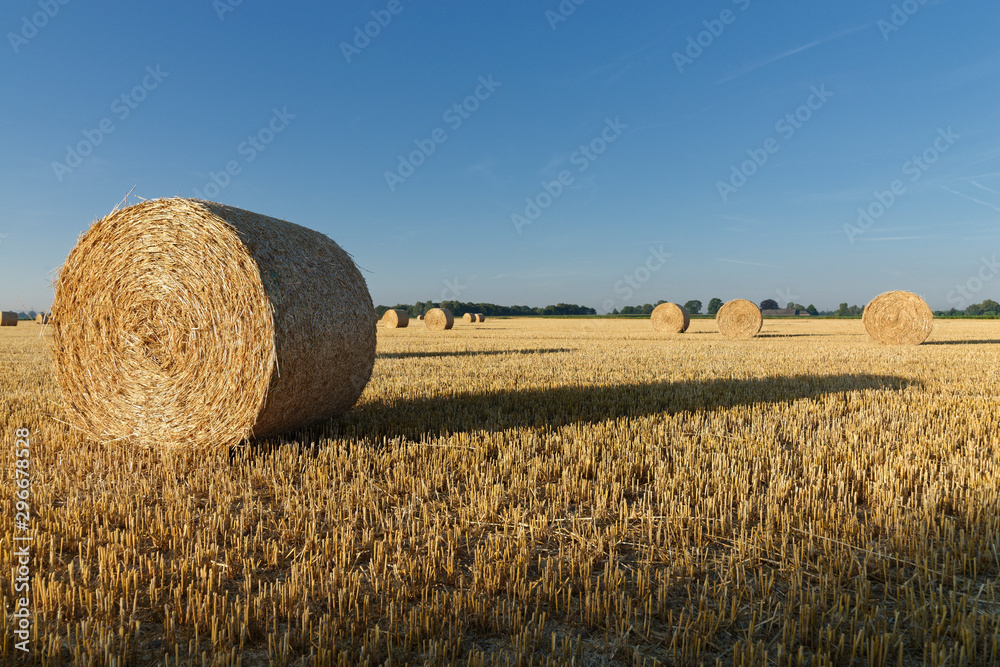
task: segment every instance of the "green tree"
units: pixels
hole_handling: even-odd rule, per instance
[[[687,310],[689,314],[700,314],[702,307],[702,302],[698,300],[690,300],[685,303],[683,307]]]
[[[766,299],[761,302],[759,306],[761,310],[775,310],[780,308],[779,304],[773,299]]]
[[[708,315],[716,315],[721,307],[724,303],[720,298],[714,297],[709,300],[707,310]]]
[[[818,315],[818,311],[816,307],[812,304],[810,304],[805,310],[811,314],[812,316]]]
[[[985,299],[980,305],[982,308],[984,313],[1000,313],[1000,305],[997,301],[990,299]]]

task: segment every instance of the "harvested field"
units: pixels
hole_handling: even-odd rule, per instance
[[[870,339],[860,320],[775,320],[751,342],[726,339],[711,319],[692,319],[686,334],[666,341],[644,319],[493,319],[489,328],[466,328],[445,336],[424,327],[379,330],[375,371],[355,410],[332,421],[230,453],[211,451],[173,454],[86,442],[59,421],[47,327],[0,329],[0,357],[5,362],[0,419],[7,442],[0,465],[14,469],[13,432],[24,425],[31,431],[32,602],[36,662],[168,664],[384,664],[545,664],[628,665],[799,664],[986,665],[1000,661],[1000,421],[997,416],[999,322],[939,320],[926,344],[889,348]],[[6,522],[0,568],[13,573],[12,523]],[[14,486],[9,480],[0,491],[4,516],[15,516]],[[15,656],[9,619],[0,657],[7,663]],[[1,585],[8,609],[15,594],[9,573]]]

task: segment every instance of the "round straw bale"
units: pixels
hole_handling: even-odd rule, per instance
[[[408,325],[409,317],[407,311],[400,309],[390,309],[385,312],[382,319],[383,325],[388,328],[406,328]]]
[[[482,313],[478,313],[475,315],[477,323],[478,322],[485,322],[485,315]]]
[[[2,311],[0,314],[0,326],[17,326],[18,322],[18,313],[11,311]]]
[[[477,319],[475,315],[471,313],[465,313],[462,318],[464,322],[468,323],[475,322]]]
[[[35,319],[35,321],[39,324],[43,325],[49,323],[49,316],[44,313],[37,313]]]
[[[424,316],[423,314],[419,314],[417,318],[418,320],[422,321],[424,320]]]
[[[872,338],[884,344],[905,345],[918,345],[924,342],[931,333],[934,316],[930,308],[920,296],[908,291],[888,291],[874,298],[864,309],[862,319],[866,330]]]
[[[682,333],[686,331],[690,323],[690,314],[682,307],[673,303],[662,303],[653,309],[650,317],[653,328],[657,331],[671,333]]]
[[[371,376],[376,347],[375,313],[366,283],[349,255],[325,235],[285,221],[215,203],[191,199],[171,198],[147,201],[109,214],[92,225],[72,250],[57,279],[53,323],[53,364],[68,421],[90,438],[103,442],[122,439],[137,445],[171,449],[224,449],[247,438],[273,435],[331,417],[353,407]]]
[[[734,339],[749,339],[757,335],[761,329],[763,320],[759,307],[752,302],[744,299],[736,299],[726,303],[717,311],[716,320],[718,329],[724,336]]]
[[[437,330],[447,330],[452,328],[454,324],[454,318],[452,314],[449,310],[441,308],[434,308],[425,313],[425,324],[428,329]]]

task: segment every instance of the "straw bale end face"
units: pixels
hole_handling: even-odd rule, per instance
[[[919,345],[927,339],[932,331],[934,316],[930,308],[920,296],[908,291],[890,291],[879,295],[865,306],[862,319],[866,330],[872,338],[884,344],[897,345]]]
[[[382,319],[383,326],[387,328],[405,328],[408,326],[409,318],[407,311],[400,309],[390,309],[385,312]]]
[[[454,322],[453,314],[448,309],[438,308],[433,308],[426,313],[424,321],[427,328],[433,330],[447,330],[452,329]]]
[[[464,322],[469,323],[476,322],[477,320],[476,316],[474,314],[470,313],[465,313],[462,318]]]
[[[475,316],[475,321],[480,323],[485,322],[485,315],[482,313],[477,313]]]
[[[353,406],[370,378],[375,356],[376,318],[366,283],[349,255],[325,235],[288,222],[211,202],[172,198],[148,201],[109,214],[90,228],[71,252],[57,279],[52,325],[54,367],[69,422],[96,441],[123,439],[162,448],[226,448],[246,438],[273,435],[333,416]]]
[[[745,340],[755,337],[761,331],[763,320],[761,312],[756,303],[743,299],[737,299],[725,303],[716,314],[717,327],[722,334],[730,339]]]
[[[662,303],[653,310],[650,317],[653,328],[657,331],[667,333],[684,333],[688,328],[690,324],[690,315],[683,307],[673,303]]]

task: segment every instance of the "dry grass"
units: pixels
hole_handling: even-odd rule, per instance
[[[365,281],[349,255],[327,236],[288,222],[223,205],[178,198],[147,201],[112,213],[95,223],[81,238],[60,270],[52,312],[54,368],[62,392],[65,419],[93,439],[106,442],[127,440],[141,447],[224,450],[251,435],[272,435],[338,414],[354,405],[371,373],[376,347],[375,314]]]
[[[752,343],[724,339],[711,320],[693,320],[687,333],[667,345],[645,320],[502,320],[445,337],[424,328],[380,329],[375,373],[356,410],[325,425],[229,454],[206,451],[179,458],[113,444],[89,444],[51,417],[57,400],[44,328],[0,331],[0,353],[5,369],[0,405],[1,465],[13,469],[13,429],[26,424],[32,435],[34,658],[49,664],[237,664],[384,664],[525,664],[660,665],[987,665],[1000,661],[1000,454],[998,322],[943,321],[924,346],[887,348],[870,340],[859,321],[775,321]],[[10,521],[1,531],[4,608],[12,609]],[[13,485],[7,480],[0,492],[0,512],[13,517]],[[9,626],[0,642],[0,658],[9,662],[14,651]]]

